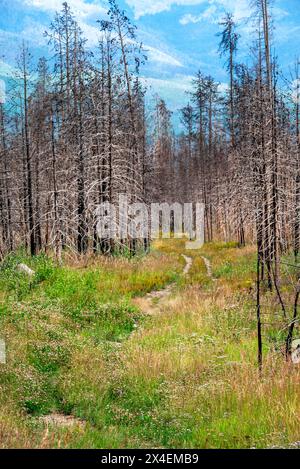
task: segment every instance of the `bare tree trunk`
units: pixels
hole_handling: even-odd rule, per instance
[[[28,63],[28,52],[23,42],[23,44],[21,55],[23,94],[24,126],[24,143],[25,147],[26,169],[26,173],[27,189],[26,193],[28,213],[28,228],[29,226],[30,251],[31,255],[36,255],[36,242],[33,203],[32,169],[31,164],[31,157],[30,134],[28,112]]]
[[[6,236],[7,247],[11,252],[13,249],[12,217],[11,208],[11,200],[9,188],[9,173],[7,155],[6,135],[4,119],[4,113],[3,106],[4,105],[0,104],[0,121],[2,148],[3,170],[3,174],[1,174],[1,179],[0,183],[3,188],[3,197],[6,207],[7,220],[3,219]]]

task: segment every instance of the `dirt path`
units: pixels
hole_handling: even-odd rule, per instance
[[[169,303],[172,292],[176,284],[172,283],[163,289],[158,291],[154,291],[142,298],[139,298],[134,301],[143,313],[151,316],[163,313],[163,306]],[[49,426],[64,427],[83,427],[86,423],[82,420],[78,419],[71,415],[65,415],[57,413],[46,415],[40,418],[39,421],[44,423],[47,429]],[[186,256],[182,254],[182,256],[185,260],[186,264],[183,270],[183,275],[187,276],[192,266],[193,262],[192,258]]]
[[[162,314],[166,306],[170,306],[172,301],[170,297],[177,283],[173,283],[160,290],[151,292],[144,297],[136,299],[134,302],[144,314],[151,316]],[[47,429],[52,426],[61,427],[76,427],[81,428],[85,426],[85,421],[78,419],[71,415],[65,415],[57,413],[53,413],[42,417],[39,420],[44,423]],[[185,261],[185,265],[181,274],[185,277],[188,275],[193,265],[193,259],[183,254],[181,255]],[[212,278],[211,262],[206,258],[201,256],[205,264],[207,271],[207,275]],[[136,331],[131,334],[134,335]]]
[[[185,259],[186,265],[183,272],[183,275],[187,276],[192,266],[193,262],[192,258],[189,257],[184,255],[183,253],[182,256]]]
[[[145,297],[136,299],[135,303],[141,310],[145,314],[149,315],[153,315],[160,314],[164,306],[169,302],[169,298],[174,288],[175,284],[173,283],[163,289],[158,291],[154,291],[146,295]],[[188,275],[193,263],[193,259],[189,257],[182,254],[182,256],[185,260],[186,264],[183,271],[183,275],[186,276]]]
[[[203,260],[205,264],[207,272],[208,277],[215,281],[216,279],[213,278],[212,271],[211,262],[206,257],[202,256],[201,257]]]

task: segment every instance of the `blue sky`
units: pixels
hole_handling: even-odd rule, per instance
[[[149,61],[141,72],[151,91],[160,95],[166,100],[169,107],[174,112],[185,105],[188,99],[185,91],[190,88],[191,77],[200,69],[206,74],[211,74],[222,84],[226,85],[227,77],[223,62],[218,55],[218,39],[216,35],[220,28],[218,24],[225,11],[231,11],[239,23],[240,41],[239,59],[245,61],[249,60],[249,47],[251,43],[251,22],[246,20],[250,15],[249,0],[120,0],[119,4],[137,24],[139,36],[148,51]],[[3,93],[3,83],[12,73],[19,45],[22,39],[27,40],[34,56],[47,55],[47,45],[43,36],[56,10],[60,10],[62,0],[0,0],[0,100]],[[299,37],[300,31],[300,0],[273,0],[275,25],[274,42],[281,66],[287,75],[300,51]],[[96,21],[104,17],[107,5],[105,0],[68,0],[70,5],[88,40],[89,48],[96,46],[98,33]]]

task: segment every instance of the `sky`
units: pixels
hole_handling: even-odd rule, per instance
[[[251,34],[252,22],[248,19],[251,14],[250,0],[119,0],[119,4],[138,27],[138,36],[147,51],[148,61],[141,73],[149,89],[149,95],[158,94],[166,101],[169,108],[175,113],[188,102],[188,92],[191,88],[191,80],[198,70],[213,76],[225,88],[228,81],[224,60],[219,57],[217,33],[221,30],[219,23],[226,11],[232,12],[239,26],[240,39],[238,59],[245,62],[249,61],[249,51],[252,41]],[[62,0],[0,0],[0,101],[5,101],[5,83],[13,73],[19,45],[23,39],[27,41],[34,57],[49,56],[49,50],[43,34],[48,27],[55,12],[61,10]],[[274,48],[284,73],[289,75],[297,56],[300,56],[299,36],[300,32],[300,0],[273,0],[274,27]],[[88,47],[92,49],[96,46],[98,38],[97,20],[104,18],[107,8],[107,0],[68,0],[70,5],[88,41]]]

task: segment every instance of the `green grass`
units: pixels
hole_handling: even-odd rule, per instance
[[[91,377],[85,375],[87,369],[99,361],[104,368],[111,362],[117,346],[129,336],[143,317],[130,300],[136,296],[161,287],[177,279],[181,264],[157,252],[147,258],[100,260],[87,268],[80,266],[56,266],[52,260],[42,255],[29,259],[22,251],[8,257],[0,267],[1,317],[1,335],[6,338],[8,361],[7,365],[1,365],[0,384],[3,397],[0,401],[0,415],[5,419],[8,395],[13,404],[16,421],[25,425],[24,440],[21,435],[17,446],[36,445],[41,444],[43,432],[35,417],[54,412],[68,413],[72,412],[86,419],[91,415],[91,423],[97,422],[101,429],[93,437],[99,446],[103,432],[105,405],[99,395],[105,379],[96,366]],[[17,270],[17,265],[22,262],[30,266],[36,273],[32,279]],[[82,360],[86,355],[88,363],[75,365],[77,359]],[[59,437],[60,429],[50,445],[56,446]],[[11,446],[11,437],[2,443],[5,448]],[[94,378],[100,381],[95,388]],[[28,432],[33,435],[28,440]]]
[[[58,266],[49,258],[41,255],[29,260],[22,252],[8,257],[0,268],[0,324],[2,336],[6,337],[8,360],[6,365],[0,365],[0,428],[3,447],[126,448],[138,447],[207,448],[238,448],[284,446],[299,440],[300,399],[299,395],[300,373],[298,369],[288,367],[276,349],[278,338],[274,330],[264,344],[265,365],[263,378],[259,375],[256,362],[255,277],[255,251],[252,246],[240,250],[236,244],[208,244],[199,251],[185,252],[183,240],[158,242],[149,256],[126,259],[118,257],[113,259],[97,258],[71,265]],[[174,293],[158,315],[147,317],[138,309],[135,298],[176,282]],[[77,426],[66,428],[51,425],[47,430],[38,417],[52,413],[71,415],[86,422],[84,428]],[[16,271],[18,262],[24,262],[37,272],[33,280]],[[180,275],[185,262],[181,256],[183,252],[194,259],[188,278]],[[208,277],[202,255],[211,261],[214,280]]]

